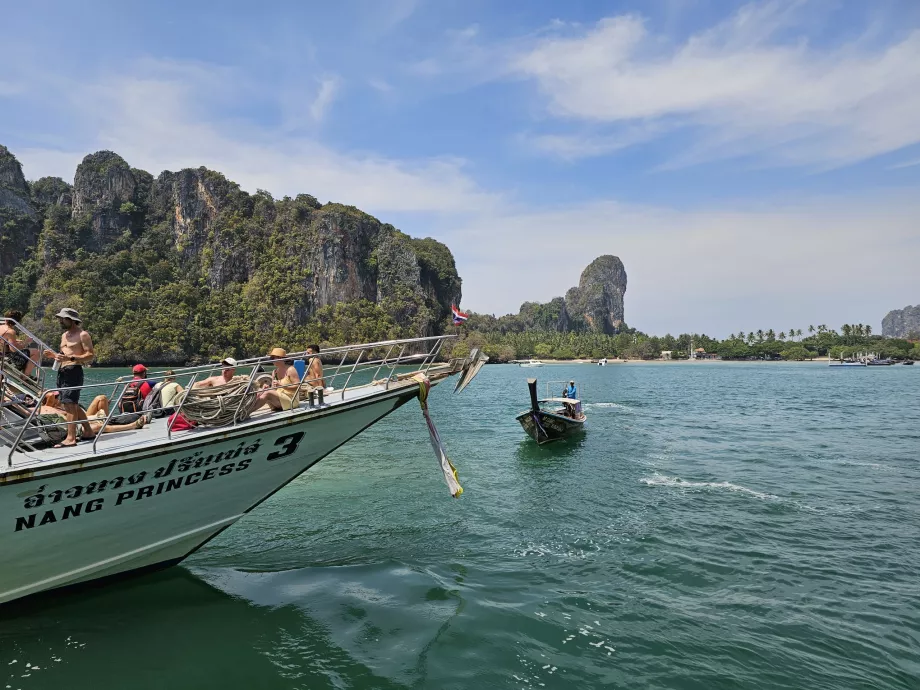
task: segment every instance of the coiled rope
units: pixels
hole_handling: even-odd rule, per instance
[[[232,424],[235,416],[237,422],[247,420],[257,403],[258,388],[255,382],[248,391],[249,376],[235,376],[228,383],[206,388],[192,388],[188,390],[181,408],[181,414],[189,420],[205,426],[223,426]]]

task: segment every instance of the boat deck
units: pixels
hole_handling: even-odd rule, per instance
[[[200,426],[192,430],[173,431],[170,438],[168,431],[168,417],[156,418],[140,429],[103,433],[95,439],[83,440],[73,447],[59,448],[49,447],[31,451],[17,449],[11,456],[11,463],[4,463],[0,470],[0,475],[12,471],[18,473],[25,469],[33,469],[37,466],[46,467],[64,462],[85,461],[141,449],[148,449],[158,444],[175,443],[186,439],[213,435],[216,440],[231,431],[262,426],[267,422],[287,417],[300,419],[340,407],[348,403],[374,397],[388,391],[394,391],[418,385],[413,380],[405,380],[396,382],[368,384],[350,388],[346,391],[334,390],[326,395],[322,406],[315,405],[311,408],[306,400],[293,409],[286,411],[274,411],[268,408],[257,410],[246,420],[235,425],[221,426]],[[4,451],[8,454],[9,448],[5,447]]]

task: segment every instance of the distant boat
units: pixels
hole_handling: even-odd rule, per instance
[[[601,366],[606,366],[607,364],[607,358],[603,358],[598,361],[598,365]]]
[[[520,360],[516,362],[522,367],[540,367],[544,365],[541,361],[532,359],[530,360]]]
[[[914,361],[912,360],[907,360],[901,363],[904,365],[908,365],[909,366],[914,364]]]
[[[888,359],[872,359],[867,361],[867,366],[890,366],[895,364],[894,360]]]
[[[586,417],[582,410],[580,399],[550,397],[537,399],[537,379],[527,379],[531,403],[531,408],[515,417],[528,435],[541,445],[558,440],[584,429]],[[554,384],[565,385],[565,382],[549,382],[548,387]]]
[[[866,361],[850,360],[840,360],[838,361],[833,360],[829,361],[829,367],[866,367],[867,365]]]

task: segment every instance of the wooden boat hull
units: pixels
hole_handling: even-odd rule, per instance
[[[577,419],[543,411],[537,412],[529,410],[517,416],[517,420],[528,435],[541,445],[562,439],[584,429],[586,418]]]

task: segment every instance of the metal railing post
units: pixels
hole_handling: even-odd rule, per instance
[[[118,400],[109,406],[109,411],[98,433],[94,436],[92,448],[93,455],[94,453],[95,455],[97,443],[104,431],[110,419],[116,410],[120,408],[121,401],[131,381],[125,383],[120,394],[118,396]]]
[[[236,426],[238,422],[238,417],[247,396],[249,392],[261,365],[259,364],[254,364],[252,370],[249,380],[247,383],[247,387],[242,396],[239,404],[234,414],[233,425]]]
[[[374,374],[371,378],[371,382],[377,379],[377,376],[382,368],[387,362],[392,351],[396,344],[391,345],[383,359]]]
[[[14,453],[27,429],[35,417],[36,413],[40,410],[45,398],[51,391],[46,391],[42,393],[35,406],[32,410],[29,417],[23,425],[12,446],[8,458],[8,467],[12,468],[12,458]]]
[[[339,365],[336,368],[336,373],[332,375],[329,382],[331,387],[335,387],[331,385],[336,379],[339,375],[341,370],[348,355],[352,348],[348,347],[345,351]]]
[[[366,350],[362,349],[359,354],[353,366],[346,379],[346,381],[341,394],[341,400],[344,401],[345,393],[351,378],[359,363]]]
[[[387,377],[387,381],[385,385],[385,390],[389,390],[389,386],[395,369],[401,361],[405,350],[406,344],[402,345],[399,353],[395,361],[391,366]]]

